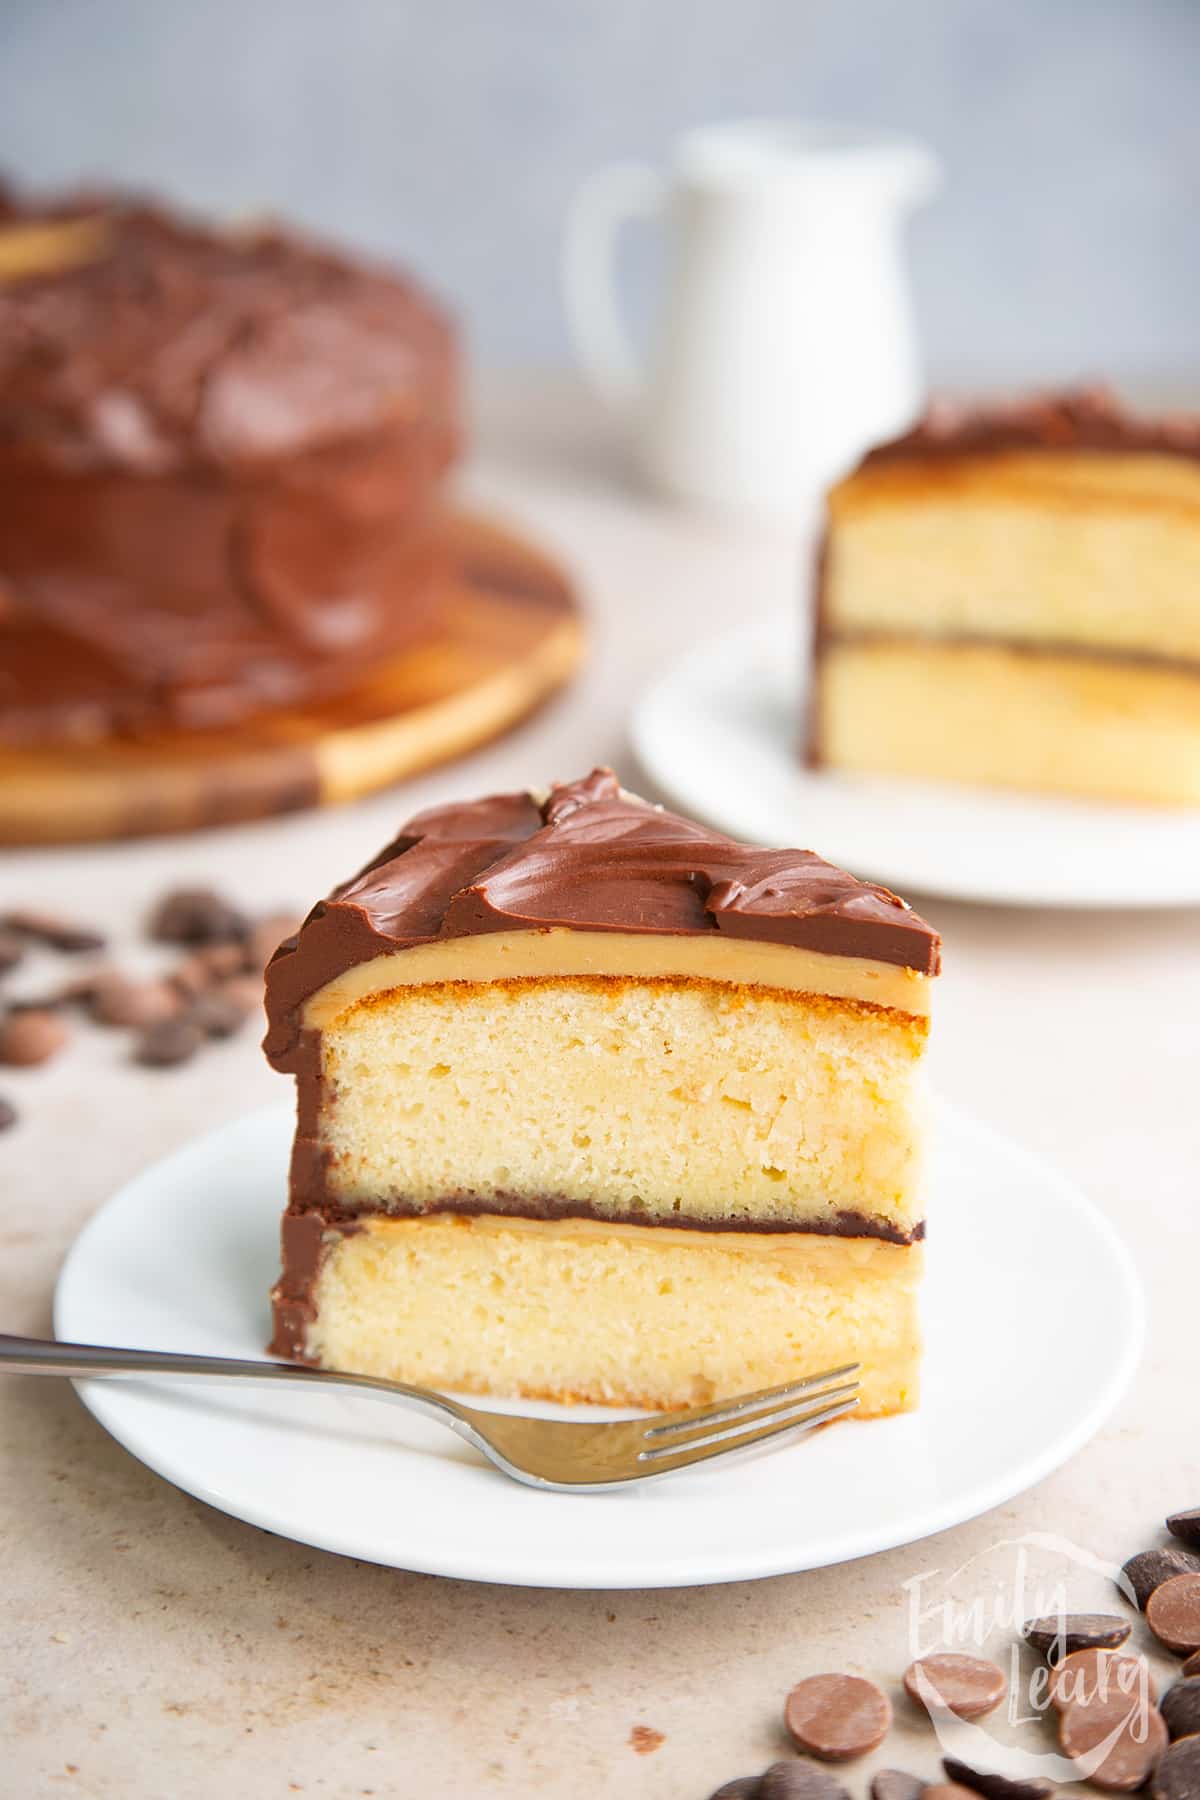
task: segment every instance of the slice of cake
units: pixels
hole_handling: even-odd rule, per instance
[[[837,768],[1039,789],[1142,803],[1200,804],[1200,419],[1143,420],[1124,414],[1104,392],[1082,391],[985,411],[939,407],[911,434],[874,452],[829,495],[827,533],[819,565],[809,761]]]
[[[272,1350],[286,1357],[448,1389],[665,1407],[753,1389],[851,1360],[863,1363],[861,1412],[885,1414],[915,1405],[919,1354],[917,1295],[923,1253],[920,1069],[940,940],[904,902],[806,852],[751,849],[625,793],[603,769],[541,797],[515,793],[423,812],[358,876],[318,906],[268,966],[269,1059],[297,1077],[298,1115]]]

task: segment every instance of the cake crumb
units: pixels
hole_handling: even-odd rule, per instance
[[[655,1752],[665,1740],[665,1734],[644,1724],[635,1724],[631,1729],[629,1742],[632,1749],[639,1755],[646,1755]]]

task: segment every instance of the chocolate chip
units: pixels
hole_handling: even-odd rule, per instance
[[[1130,1558],[1123,1566],[1122,1571],[1134,1593],[1138,1607],[1144,1611],[1150,1596],[1156,1587],[1179,1573],[1200,1573],[1200,1557],[1182,1549],[1161,1548],[1141,1552]]]
[[[37,1008],[10,1012],[0,1023],[0,1063],[16,1066],[36,1066],[47,1062],[65,1046],[70,1035],[66,1026],[53,1011]]]
[[[6,974],[20,963],[25,956],[26,946],[20,935],[10,930],[0,928],[0,975]]]
[[[0,1096],[0,1132],[10,1129],[16,1125],[19,1119],[19,1114],[12,1102],[5,1097]]]
[[[271,959],[280,944],[295,935],[299,928],[300,920],[293,915],[277,914],[261,920],[252,927],[247,943],[247,963],[253,970],[262,970]]]
[[[181,1008],[181,997],[168,982],[154,980],[136,981],[114,971],[97,979],[92,986],[90,1005],[91,1014],[97,1022],[106,1025],[141,1029],[176,1016]]]
[[[187,1017],[205,1036],[212,1038],[226,1038],[237,1032],[246,1021],[246,1011],[235,996],[221,988],[198,995],[188,1010]]]
[[[810,1677],[797,1684],[788,1695],[784,1711],[784,1726],[798,1748],[829,1762],[855,1759],[880,1745],[892,1724],[892,1707],[885,1693],[875,1683],[858,1676],[830,1672]]]
[[[1143,1658],[1128,1652],[1103,1649],[1085,1649],[1070,1654],[1059,1663],[1050,1678],[1048,1693],[1052,1703],[1060,1712],[1077,1703],[1104,1702],[1115,1696],[1130,1706],[1135,1700],[1144,1706],[1151,1706],[1157,1701],[1158,1688],[1150,1668]]]
[[[1161,1758],[1155,1771],[1151,1791],[1153,1800],[1200,1800],[1200,1738],[1188,1737],[1170,1745]]]
[[[734,1779],[724,1784],[710,1796],[710,1800],[758,1800],[761,1787],[761,1776],[755,1775]]]
[[[1133,1792],[1145,1783],[1168,1744],[1167,1729],[1161,1715],[1151,1707],[1114,1695],[1105,1700],[1071,1704],[1060,1717],[1060,1744],[1065,1754],[1079,1765],[1080,1778],[1107,1792]],[[1095,1765],[1088,1759],[1100,1751],[1099,1761]]]
[[[1163,1696],[1160,1708],[1171,1738],[1176,1739],[1200,1733],[1200,1677],[1189,1677],[1177,1681]]]
[[[1197,1651],[1187,1658],[1182,1667],[1182,1674],[1186,1677],[1200,1675],[1200,1651]]]
[[[1172,1577],[1154,1589],[1146,1606],[1146,1621],[1151,1631],[1165,1647],[1179,1654],[1190,1654],[1200,1648],[1200,1573],[1184,1573]]]
[[[1200,1548],[1200,1507],[1171,1515],[1165,1520],[1167,1531],[1188,1545]]]
[[[920,1800],[927,1786],[925,1780],[903,1771],[892,1769],[885,1769],[876,1772],[871,1779],[869,1789],[871,1800]]]
[[[30,909],[23,909],[7,913],[2,922],[8,930],[33,939],[51,949],[68,954],[104,949],[106,940],[103,934],[90,927],[79,925],[50,914]]]
[[[261,972],[236,977],[221,984],[220,993],[239,1007],[243,1017],[261,1016],[264,1004],[265,992]]]
[[[174,1066],[190,1060],[200,1048],[203,1038],[200,1029],[184,1016],[161,1021],[146,1028],[139,1037],[134,1052],[135,1060],[144,1065],[154,1067]]]
[[[1097,1614],[1057,1614],[1027,1621],[1023,1627],[1023,1637],[1052,1663],[1058,1663],[1064,1656],[1085,1648],[1116,1647],[1130,1636],[1131,1624],[1118,1616]]]
[[[90,1010],[98,987],[115,972],[109,965],[100,964],[62,984],[50,997],[48,1003],[58,1007],[84,1007]]]
[[[990,1800],[1046,1800],[1053,1793],[1055,1784],[1044,1778],[1015,1779],[978,1770],[956,1758],[943,1757],[943,1770],[954,1784],[968,1788]]]
[[[148,935],[155,941],[189,945],[203,945],[244,940],[250,926],[240,910],[213,889],[199,887],[175,889],[165,894],[152,911],[147,926]]]
[[[246,947],[240,942],[234,941],[207,945],[195,951],[193,960],[205,972],[211,981],[220,982],[245,972],[247,965]]]
[[[790,1761],[780,1761],[770,1766],[761,1777],[756,1800],[850,1800],[847,1791],[831,1773],[802,1758]]]
[[[971,1719],[981,1717],[992,1711],[1003,1699],[1007,1690],[1006,1676],[998,1666],[984,1659],[953,1653],[945,1653],[917,1659],[906,1670],[902,1683],[913,1702],[929,1711],[944,1707],[960,1719]]]

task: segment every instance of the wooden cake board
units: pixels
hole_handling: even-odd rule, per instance
[[[557,563],[518,536],[482,519],[460,514],[448,526],[458,568],[435,633],[382,666],[357,689],[314,706],[269,714],[222,732],[175,733],[68,748],[0,748],[0,844],[11,846],[107,840],[208,827],[351,800],[478,747],[525,717],[575,672],[584,651],[584,633],[573,586]]]

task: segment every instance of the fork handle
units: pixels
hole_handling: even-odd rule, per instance
[[[149,1375],[169,1375],[199,1378],[235,1377],[254,1381],[282,1381],[362,1387],[398,1400],[450,1426],[473,1442],[470,1411],[443,1395],[381,1378],[305,1367],[297,1364],[100,1346],[37,1339],[0,1333],[0,1372],[67,1377],[111,1377]]]

